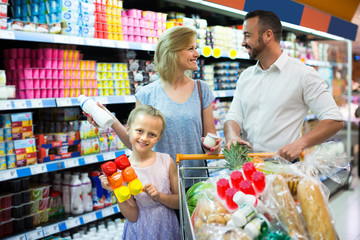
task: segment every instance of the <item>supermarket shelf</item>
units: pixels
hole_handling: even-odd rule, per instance
[[[0,111],[11,110],[16,110],[36,108],[64,107],[68,107],[79,106],[79,102],[78,102],[77,98],[51,98],[47,99],[38,99],[16,100],[0,100]],[[102,104],[114,104],[133,103],[137,102],[134,95],[127,95],[125,96],[112,96],[104,97],[102,96],[98,97],[94,97],[96,101],[100,102]],[[228,97],[232,97],[234,93],[234,90],[221,90],[212,92],[216,98]]]
[[[36,228],[36,229],[22,234],[10,237],[4,239],[21,240],[30,240],[41,239],[45,237],[53,235],[63,231],[95,221],[115,214],[120,212],[118,205],[115,205],[108,207],[88,213],[79,216],[71,217],[69,219],[45,226]]]
[[[48,43],[63,44],[80,45],[98,47],[103,47],[121,49],[127,49],[149,51],[155,51],[156,46],[155,44],[143,43],[120,41],[104,39],[90,38],[85,38],[81,37],[71,36],[56,34],[49,34],[28,32],[16,31],[4,30],[0,30],[0,39],[25,41],[40,42]],[[236,58],[241,59],[249,59],[248,53],[243,52],[237,53]],[[225,51],[221,51],[220,57],[229,58],[229,52]],[[200,48],[199,52],[202,54],[202,50]]]
[[[56,107],[56,103],[55,99],[51,98],[47,99],[37,99],[17,100],[0,100],[0,111],[7,110],[27,109],[36,108],[45,108]]]
[[[11,40],[28,41],[49,43],[62,44],[81,45],[99,47],[117,48],[122,49],[144,50],[153,51],[155,50],[155,44],[141,43],[131,42],[108,40],[109,39],[86,38],[81,37],[71,36],[56,34],[49,34],[28,32],[4,30],[0,30],[0,39]]]
[[[104,161],[111,160],[123,154],[130,154],[130,149],[124,149],[122,150],[110,152],[106,152],[98,154],[83,156],[61,160],[38,164],[28,166],[3,170],[0,171],[0,181],[4,181],[38,174],[72,168]]]
[[[348,64],[346,63],[328,62],[326,61],[310,60],[305,60],[305,63],[308,65],[322,67],[332,67],[347,68],[348,66]]]

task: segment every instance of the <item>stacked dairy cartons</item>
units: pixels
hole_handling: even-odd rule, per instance
[[[235,48],[235,42],[236,36],[235,31],[233,28],[221,26],[211,26],[210,29],[212,33],[212,40],[211,44],[213,48],[218,48],[224,51],[228,51]]]
[[[121,23],[122,23],[121,17],[121,13],[123,6],[123,2],[120,0],[95,0],[95,33],[94,38],[101,38],[115,40],[123,40],[122,29]]]
[[[130,83],[127,64],[125,63],[97,63],[97,82],[98,92],[99,96],[111,96],[126,95],[130,95],[131,91],[130,90]]]
[[[66,22],[67,28],[61,34],[76,36],[89,37],[94,37],[95,30],[94,26],[95,22],[95,5],[93,1],[63,0],[65,1],[61,1],[59,6],[61,10],[59,15],[57,14],[55,19],[48,19],[48,23],[59,22]]]

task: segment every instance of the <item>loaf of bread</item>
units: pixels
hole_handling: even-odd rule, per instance
[[[331,222],[330,216],[321,191],[317,182],[309,179],[302,179],[298,185],[297,194],[301,205],[302,213],[304,217],[311,240],[335,240],[337,239],[335,230]]]
[[[302,221],[301,216],[297,210],[295,202],[285,181],[283,177],[279,175],[275,175],[275,176],[271,184],[274,193],[273,195],[275,199],[277,206],[277,212],[281,221],[284,223],[288,230],[289,235],[298,239],[307,239],[305,227]]]

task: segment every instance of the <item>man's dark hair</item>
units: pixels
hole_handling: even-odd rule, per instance
[[[261,35],[266,31],[269,29],[273,32],[275,40],[279,42],[280,42],[282,34],[282,26],[279,18],[275,13],[271,11],[260,10],[256,10],[246,14],[245,19],[246,20],[251,18],[258,17],[259,33]]]

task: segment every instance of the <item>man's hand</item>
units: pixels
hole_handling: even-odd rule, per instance
[[[230,150],[232,144],[234,144],[235,145],[237,141],[240,145],[246,145],[250,148],[252,148],[251,144],[249,142],[245,141],[240,138],[234,138],[232,139],[226,143],[226,148],[228,148]]]
[[[160,192],[158,192],[157,188],[152,184],[146,184],[143,189],[143,191],[149,195],[154,201],[158,202],[160,198]]]
[[[301,144],[300,144],[295,141],[295,142],[292,143],[284,146],[278,150],[277,155],[291,162],[300,156],[304,150],[304,149]]]

